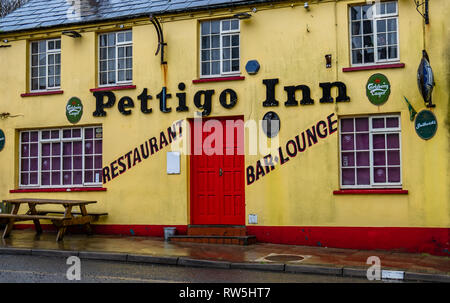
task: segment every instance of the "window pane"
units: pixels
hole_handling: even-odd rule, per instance
[[[386,38],[386,34],[378,34],[377,36],[377,40],[378,46],[383,46],[387,44]]]
[[[201,25],[201,33],[202,35],[206,35],[210,33],[210,22],[208,21],[204,22],[202,22]]]
[[[30,184],[33,184],[34,185],[38,183],[38,173],[36,172],[34,173],[30,173]]]
[[[24,185],[28,185],[29,181],[29,174],[27,173],[22,173],[21,176],[21,184]]]
[[[351,10],[351,20],[357,20],[361,19],[361,6],[354,6],[356,7],[351,7],[350,12]]]
[[[345,185],[354,185],[355,183],[355,170],[354,168],[348,169],[350,168],[346,168],[342,169],[342,184]]]
[[[32,54],[38,53],[39,51],[39,44],[36,42],[32,42],[31,44],[31,48]]]
[[[386,13],[389,14],[396,13],[396,2],[388,2],[390,3],[386,3]]]
[[[127,31],[129,32],[126,32],[125,36],[125,40],[129,42],[133,41],[132,40],[132,31]]]
[[[50,173],[48,172],[42,172],[41,175],[41,184],[44,185],[50,185]]]
[[[82,169],[82,157],[80,156],[76,156],[74,157],[73,158],[73,168],[76,169]]]
[[[61,152],[60,147],[61,149],[60,144],[61,143],[52,143],[52,154],[53,156],[58,155],[60,155]]]
[[[212,53],[212,60],[220,60],[220,49],[216,49],[218,50],[212,50],[211,55]]]
[[[364,50],[364,63],[369,63],[374,62],[374,50],[375,49],[372,48]]]
[[[400,165],[400,154],[399,150],[395,150],[391,151],[388,151],[387,154],[388,161],[388,165]]]
[[[63,169],[67,170],[72,169],[72,158],[70,157],[63,157]]]
[[[98,169],[98,168],[102,168],[102,160],[101,156],[96,156],[94,162],[94,167]]]
[[[29,171],[29,159],[22,159],[21,162],[21,171]]]
[[[387,22],[387,27],[388,31],[396,31],[397,29],[397,23],[396,18],[391,18],[393,19],[388,19]]]
[[[212,73],[213,75],[220,74],[220,61],[214,61],[211,63],[212,67]]]
[[[373,30],[372,21],[363,21],[363,34],[369,34],[373,33]]]
[[[377,183],[385,183],[386,181],[386,170],[383,166],[383,168],[377,167],[378,168],[374,168],[374,182]]]
[[[94,147],[95,154],[102,154],[102,140],[95,140],[94,146],[95,148]]]
[[[30,171],[37,171],[38,169],[38,158],[31,158],[30,161]]]
[[[85,169],[93,169],[93,156],[85,156]]]
[[[377,20],[377,32],[386,32],[386,20],[384,19],[380,20]]]
[[[398,125],[398,121],[399,121],[397,117],[388,117],[390,118],[386,118],[386,127],[389,128],[396,128],[400,125]]]
[[[41,163],[41,169],[44,170],[50,170],[50,158],[44,157],[46,158],[42,158]]]
[[[61,167],[61,158],[59,157],[53,157],[51,161],[51,167],[53,171],[57,170],[59,171]]]
[[[357,162],[356,160],[357,166],[369,166],[370,164],[370,157],[369,152],[357,152],[356,154]]]
[[[72,183],[72,172],[68,171],[64,171],[63,174],[63,184],[66,185],[71,185]]]
[[[362,36],[364,37],[364,47],[373,47],[374,43],[373,45],[373,36],[371,35]]]
[[[354,120],[352,119],[341,119],[341,131],[344,132],[353,132],[354,127],[353,129]]]
[[[80,141],[76,142],[73,142],[73,154],[76,155],[81,155],[82,153],[82,142]]]
[[[388,168],[388,182],[400,182],[400,168],[398,167],[392,167]]]
[[[357,184],[360,185],[369,185],[370,183],[370,169],[368,168],[358,168],[357,171]]]
[[[372,121],[372,127],[375,128],[384,128],[384,118],[373,118]]]
[[[352,38],[352,48],[362,48],[362,36],[356,36]]]
[[[233,46],[239,46],[239,35],[233,35],[231,39],[232,45]]]
[[[40,155],[45,156],[50,156],[50,143],[44,143],[46,144],[42,144],[42,154]]]
[[[361,22],[352,22],[352,27],[351,25],[352,31],[352,35],[361,35],[362,33]]]
[[[225,60],[227,61],[223,61],[223,72],[230,72],[231,70],[231,61],[229,60]]]
[[[91,140],[89,140],[85,142],[85,154],[93,154],[93,141]]]
[[[355,119],[356,127],[356,131],[368,131],[369,129],[369,125],[368,118],[357,118]]]
[[[365,5],[362,7],[363,19],[371,19],[373,16],[373,6],[371,5]]]
[[[354,152],[343,152],[342,155],[342,166],[344,167],[355,166],[355,163]]]
[[[355,64],[361,64],[363,62],[362,59],[362,50],[356,50],[352,51],[352,63]]]
[[[38,155],[38,144],[30,144],[30,156],[33,157],[37,157]]]
[[[234,47],[233,49],[232,47],[232,58],[234,59],[239,58],[239,48]]]
[[[61,183],[61,179],[60,181],[61,176],[60,172],[52,172],[51,176],[52,180],[51,179],[52,185],[60,185]]]
[[[389,53],[388,54],[390,59],[394,59],[398,57],[397,51],[397,47],[395,46],[391,47],[389,47],[388,50]]]
[[[220,36],[218,35],[213,35],[215,36],[211,36],[211,42],[212,48],[220,48]]]
[[[222,21],[222,30],[226,31],[230,30],[230,21],[228,20],[224,20],[226,21]]]
[[[383,134],[377,134],[373,135],[373,148],[376,149],[384,149],[385,147],[385,135]]]
[[[214,34],[220,33],[220,21],[211,21],[211,33]]]
[[[388,36],[388,44],[392,45],[393,44],[397,44],[397,34],[395,33],[389,33]]]
[[[231,28],[232,30],[236,30],[239,29],[239,21],[237,20],[231,20]]]
[[[342,145],[342,150],[354,150],[354,135],[352,134],[344,134],[346,135],[341,135]]]
[[[206,61],[210,60],[210,51],[208,50],[203,50],[201,53],[201,59],[202,61]]]
[[[85,182],[88,183],[93,183],[93,172],[91,171],[85,171]]]
[[[202,49],[206,49],[210,48],[210,36],[205,36],[207,37],[202,37]]]
[[[239,60],[232,60],[232,71],[239,71]]]
[[[82,171],[75,171],[73,174],[73,184],[82,184]]]
[[[365,133],[363,134],[356,134],[356,149],[359,150],[368,150],[369,148],[369,133]]]
[[[373,157],[374,165],[378,166],[379,165],[385,165],[386,163],[385,155],[385,151],[377,151],[373,152]]]
[[[380,47],[382,48],[378,48],[378,58],[379,60],[383,60],[387,59],[387,48],[385,47]]]
[[[387,134],[387,147],[390,148],[399,148],[399,134]]]

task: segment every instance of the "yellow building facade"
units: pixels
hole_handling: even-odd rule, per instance
[[[443,0],[431,0],[417,10],[413,1],[324,1],[250,1],[233,5],[224,2],[208,6],[171,8],[161,11],[149,9],[144,13],[83,20],[83,8],[78,18],[64,24],[15,28],[7,17],[0,20],[0,128],[4,134],[4,146],[0,153],[0,195],[1,199],[29,197],[97,200],[90,210],[109,213],[95,225],[95,232],[153,236],[163,236],[163,227],[175,226],[178,234],[185,234],[191,225],[240,225],[260,242],[366,249],[389,249],[448,255],[450,215],[449,41],[449,24],[450,4]],[[244,135],[244,154],[232,158],[208,156],[206,147],[199,157],[192,155],[195,130],[191,127],[203,114],[203,128],[212,120],[225,127],[225,121],[243,121],[237,132]],[[435,78],[431,103],[426,103],[418,88],[418,69],[423,56],[425,50]],[[265,132],[261,122],[269,120],[275,126],[272,133]],[[32,1],[12,14],[18,14],[42,1]],[[78,118],[75,123],[68,120],[71,113]],[[164,40],[158,40],[158,23]],[[200,143],[211,144],[204,135]]]

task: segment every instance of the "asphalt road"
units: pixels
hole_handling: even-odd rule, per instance
[[[250,270],[201,268],[146,264],[81,259],[80,265],[80,280],[68,280],[66,275],[68,271],[73,274],[73,264],[66,264],[67,258],[51,257],[11,255],[0,255],[0,283],[75,283],[79,282],[86,283],[200,283],[331,283],[366,283],[370,281],[364,279],[318,275],[297,274]]]

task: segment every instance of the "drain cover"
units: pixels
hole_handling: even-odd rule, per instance
[[[300,261],[304,259],[304,257],[297,255],[279,254],[275,255],[270,255],[265,257],[264,259],[271,261],[280,262],[285,262]]]

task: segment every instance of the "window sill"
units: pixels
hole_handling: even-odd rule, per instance
[[[104,191],[108,190],[106,188],[98,187],[78,187],[76,188],[36,188],[20,189],[10,190],[10,193],[28,193],[47,192],[74,192],[95,191]]]
[[[351,67],[343,68],[342,71],[344,72],[348,72],[366,70],[384,69],[399,68],[404,68],[406,64],[402,63],[389,63],[387,64],[370,65],[364,66]]]
[[[37,92],[25,93],[21,94],[21,97],[25,97],[40,96],[49,95],[62,94],[65,92],[61,90],[56,90],[54,91],[47,91]]]
[[[343,195],[350,194],[348,195],[359,194],[408,194],[408,190],[398,189],[340,189],[342,190],[337,190],[333,191],[334,196],[335,195]]]
[[[208,78],[204,78],[196,79],[192,81],[194,84],[198,83],[213,82],[232,81],[236,81],[243,80],[246,78],[243,76],[233,76],[229,77],[220,77]]]
[[[123,90],[132,89],[136,89],[136,85],[120,85],[116,86],[111,86],[101,87],[90,89],[91,92],[108,91]]]

